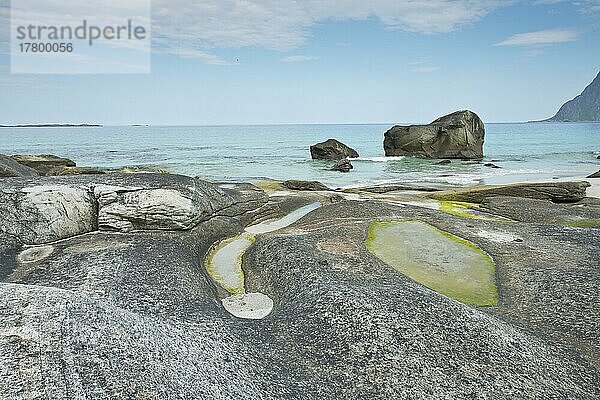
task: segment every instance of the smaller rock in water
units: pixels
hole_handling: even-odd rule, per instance
[[[330,189],[326,186],[320,182],[316,181],[289,180],[283,182],[283,186],[290,190],[307,191],[329,191]]]
[[[451,160],[447,159],[443,160],[442,160],[436,164],[442,165],[451,164]]]
[[[316,144],[310,147],[310,150],[312,159],[327,160],[341,160],[347,158],[358,158],[359,154],[355,150],[344,144],[335,139],[330,139],[324,142]]]
[[[600,169],[599,171],[595,173],[588,176],[587,178],[600,178]]]
[[[332,171],[336,171],[340,172],[347,173],[354,168],[350,161],[347,159],[343,159],[345,160],[340,160],[336,162],[336,163],[331,169]]]
[[[236,317],[244,319],[253,319],[255,320],[262,319],[269,315],[273,309],[273,301],[267,296],[261,293],[248,293],[228,297],[222,300],[222,303],[224,307],[228,312]]]
[[[492,163],[486,163],[485,162],[484,167],[487,167],[497,169],[502,168]]]

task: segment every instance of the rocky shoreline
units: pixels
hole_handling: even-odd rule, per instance
[[[173,174],[116,172],[90,175],[48,176],[21,169],[23,176],[0,179],[0,391],[8,398],[259,398],[263,399],[464,398],[598,398],[600,394],[600,269],[600,200],[586,196],[587,182],[556,182],[444,190],[416,185],[395,185],[333,190],[317,182],[296,181],[224,184]],[[262,293],[272,301],[272,310],[255,320],[239,319],[227,311],[229,293],[210,273],[205,263],[216,245],[253,228],[259,233],[239,257],[245,293]],[[293,211],[316,202],[322,205],[292,224],[273,230],[256,228],[260,222],[284,218]],[[481,289],[485,300],[469,301]],[[9,160],[0,160],[7,168],[19,169]]]

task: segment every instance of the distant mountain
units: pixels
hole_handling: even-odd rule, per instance
[[[578,96],[563,105],[555,116],[545,121],[554,122],[575,122],[600,121],[600,72],[590,85],[586,87],[584,91]]]

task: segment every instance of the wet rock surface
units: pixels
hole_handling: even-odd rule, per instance
[[[354,168],[351,162],[347,159],[343,159],[336,162],[331,168],[332,171],[342,172],[343,173],[347,173],[351,171]]]
[[[483,159],[483,146],[485,134],[484,124],[478,116],[471,111],[466,110],[453,113],[439,118],[428,125],[394,126],[386,132],[383,145],[386,156],[412,156],[428,158],[461,159]]]
[[[263,293],[255,302],[238,297],[226,305],[245,313],[256,304],[271,313],[262,320],[237,319],[222,306],[222,296],[203,264],[213,244],[238,235],[253,222],[291,211],[322,194],[311,193],[269,197],[252,185],[213,184],[174,174],[109,175],[8,179],[0,181],[0,208],[8,216],[13,205],[25,218],[12,218],[9,232],[0,228],[0,366],[0,393],[7,398],[88,398],[111,399],[150,398],[234,399],[495,398],[565,398],[594,399],[599,397],[600,311],[599,229],[548,224],[554,213],[577,213],[577,205],[558,205],[544,217],[519,216],[506,210],[517,209],[521,204],[506,205],[499,196],[481,205],[491,212],[504,213],[519,221],[474,220],[428,208],[373,200],[327,202],[285,229],[260,235],[242,258],[246,294]],[[420,221],[471,243],[489,254],[495,263],[498,303],[493,307],[472,307],[423,286],[371,254],[365,244],[370,225],[379,221]],[[56,188],[51,193],[81,192],[85,199],[71,203],[97,205],[97,219],[104,206],[106,215],[119,223],[118,232],[86,228],[77,233],[63,229],[76,215],[74,210],[61,211],[49,222],[44,241],[22,226],[53,211],[42,211],[24,197],[39,186]],[[67,203],[53,198],[42,203],[51,210]],[[587,203],[586,219],[598,211]],[[539,215],[552,208],[539,205]],[[526,200],[512,197],[505,202]]]

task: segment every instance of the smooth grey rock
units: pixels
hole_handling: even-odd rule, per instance
[[[351,162],[347,159],[345,159],[337,161],[331,169],[333,171],[347,173],[349,172],[354,168]]]
[[[19,163],[13,159],[4,155],[0,154],[0,178],[9,177],[37,176],[38,174],[35,170]]]
[[[379,185],[360,187],[343,189],[342,192],[347,193],[357,193],[364,192],[382,194],[391,192],[404,191],[431,192],[438,192],[442,190],[438,187],[429,186],[430,187],[407,183],[408,184],[393,184]]]
[[[580,182],[559,182],[514,184],[501,186],[477,186],[470,188],[434,193],[429,197],[443,201],[459,201],[475,203],[481,203],[485,198],[499,196],[521,197],[544,200],[550,200],[556,203],[567,203],[580,201],[586,197],[586,189],[591,186],[588,182],[582,181]]]
[[[290,190],[307,191],[326,191],[330,190],[329,188],[320,182],[316,181],[287,180],[283,182],[283,186]]]
[[[291,350],[276,357],[281,362],[292,359],[312,360],[308,365],[312,379],[306,381],[306,389],[318,391],[320,398],[495,398],[568,397],[592,399],[600,394],[600,389],[593,382],[598,378],[597,361],[600,318],[600,309],[597,305],[600,272],[596,267],[599,255],[595,248],[600,230],[576,230],[512,223],[465,220],[433,210],[409,206],[396,206],[374,201],[344,201],[318,210],[283,231],[259,238],[245,255],[243,267],[248,290],[264,293],[274,300],[274,311],[261,323],[261,328],[273,333],[269,337],[271,349],[285,347]],[[477,244],[495,259],[501,300],[497,308],[472,308],[431,291],[398,273],[369,254],[364,245],[368,224],[373,220],[422,220]],[[524,239],[523,243],[492,240],[490,233]],[[302,355],[287,347],[291,341]],[[551,236],[544,232],[553,229]]]
[[[375,201],[344,201],[318,209],[282,231],[262,235],[242,258],[247,291],[264,293],[273,299],[273,311],[262,321],[238,320],[221,306],[217,291],[202,263],[212,244],[237,235],[244,228],[236,217],[215,215],[242,212],[234,203],[256,198],[248,187],[245,194],[235,195],[236,188],[221,185],[220,189],[234,202],[190,230],[158,230],[121,233],[98,231],[43,246],[28,247],[17,252],[14,265],[0,272],[0,392],[5,398],[194,399],[295,399],[498,398],[563,398],[594,399],[599,397],[597,360],[600,340],[598,243],[600,230],[567,228],[533,224],[467,220],[435,210]],[[426,289],[373,257],[364,246],[368,224],[374,220],[416,220],[421,220],[477,244],[495,259],[501,298],[497,308],[473,308]],[[190,181],[184,177],[96,177],[105,185],[150,189],[180,188]],[[51,181],[88,184],[90,177],[60,177]],[[523,243],[494,241],[491,233],[523,239]]]
[[[0,182],[0,231],[15,237],[24,244],[42,244],[89,232],[95,229],[97,221],[97,204],[89,188],[43,181],[40,177],[38,184],[24,185],[12,178]]]
[[[281,212],[279,205],[269,201],[269,197],[265,192],[254,185],[246,183],[238,183],[236,184],[222,184],[218,186],[229,196],[233,199],[233,203],[228,207],[217,212],[217,215],[231,217],[237,219],[244,226],[270,219],[276,218]]]
[[[484,210],[493,214],[519,221],[553,224],[557,224],[576,227],[580,226],[595,227],[600,228],[600,204],[589,203],[561,204],[552,203],[551,201],[526,198],[499,196],[485,198],[480,207]]]
[[[41,175],[57,175],[56,172],[61,170],[65,167],[76,167],[76,163],[68,158],[64,158],[53,155],[12,155],[12,159],[37,171]]]
[[[483,147],[485,132],[484,124],[476,114],[468,111],[458,111],[440,118],[427,125],[395,126],[385,133],[384,150],[386,156],[412,156],[428,158],[463,159],[481,159],[483,155]]]
[[[313,145],[310,149],[312,159],[329,160],[339,160],[347,158],[356,158],[360,155],[353,149],[335,139],[328,139],[327,141]]]
[[[41,244],[92,231],[96,229],[126,232],[134,230],[187,230],[216,215],[228,215],[253,220],[254,216],[249,212],[266,204],[268,199],[262,192],[256,191],[252,202],[239,191],[226,192],[216,185],[190,177],[168,174],[120,174],[53,177],[41,177],[34,180],[10,178],[0,182],[0,231],[18,237],[24,244]]]
[[[112,230],[124,232],[135,230],[187,230],[234,204],[234,199],[216,185],[193,178],[168,174],[134,174],[127,180],[130,184],[115,185],[96,183],[94,187],[94,194],[98,202],[98,225],[100,230]]]
[[[163,398],[219,399],[244,397],[263,398],[273,374],[259,362],[260,356],[247,346],[243,337],[250,334],[248,327],[237,324],[219,304],[214,287],[206,276],[200,260],[211,244],[237,232],[241,228],[230,220],[216,218],[191,231],[169,232],[143,232],[127,235],[98,232],[57,243],[52,254],[39,261],[19,265],[0,285],[0,392],[4,398],[24,399],[35,398],[91,398],[108,399]]]

